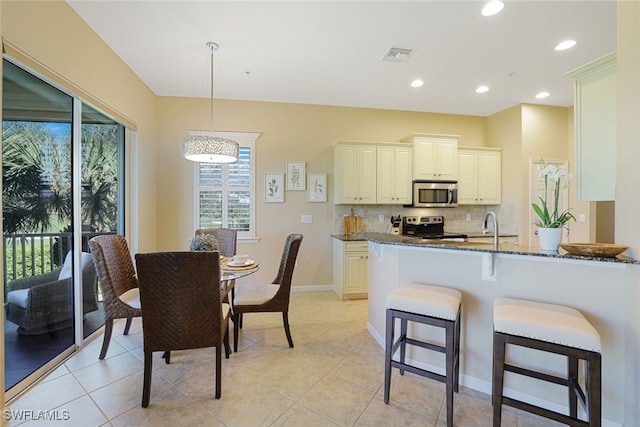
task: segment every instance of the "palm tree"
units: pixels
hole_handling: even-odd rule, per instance
[[[33,123],[4,121],[2,130],[3,152],[3,181],[2,185],[3,203],[3,217],[4,233],[11,234],[21,232],[42,232],[51,231],[53,217],[61,221],[68,221],[71,208],[69,194],[69,185],[66,191],[61,183],[55,184],[56,180],[68,174],[66,170],[60,170],[59,165],[64,162],[61,158],[62,154],[55,140],[55,136],[48,132],[42,123]],[[44,153],[50,153],[50,158],[48,162]]]

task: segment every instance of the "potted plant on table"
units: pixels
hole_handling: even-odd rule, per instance
[[[563,229],[570,220],[575,220],[575,216],[567,210],[559,212],[559,207],[560,189],[566,186],[571,177],[567,170],[566,164],[559,166],[555,164],[547,163],[542,159],[542,164],[538,166],[539,172],[539,177],[544,178],[544,198],[539,197],[540,204],[532,203],[532,207],[539,219],[535,223],[538,228],[538,235],[541,249],[548,250],[557,251],[560,244]],[[548,198],[548,188],[550,182],[555,184],[551,209],[549,207],[547,202]]]
[[[209,234],[198,234],[190,239],[190,251],[218,251],[218,243],[216,239],[213,235]]]

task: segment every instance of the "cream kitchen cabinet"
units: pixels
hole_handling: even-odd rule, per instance
[[[458,146],[458,136],[448,135],[413,134],[402,139],[401,141],[407,143],[411,143],[413,148],[413,180],[431,180],[442,181],[457,180],[457,167],[458,158],[457,154]]]
[[[491,148],[460,148],[458,151],[458,204],[473,205],[496,205],[501,203],[501,149]]]
[[[412,203],[412,147],[406,146],[377,146],[377,168],[376,172],[377,180],[377,204],[396,204],[403,205]]]
[[[334,290],[341,299],[358,299],[367,298],[368,294],[368,241],[344,241],[334,238],[333,249],[333,280]]]
[[[375,145],[337,144],[334,148],[334,169],[335,171],[334,184],[335,204],[372,204],[376,203],[376,159],[377,149]]]
[[[617,128],[617,76],[616,53],[614,52],[566,74],[574,79],[574,105],[576,191],[578,200],[587,201],[615,201]]]

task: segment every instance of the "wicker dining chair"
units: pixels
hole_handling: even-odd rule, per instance
[[[112,333],[114,319],[126,319],[124,335],[128,335],[133,317],[141,317],[141,312],[137,278],[128,246],[124,237],[119,235],[102,235],[94,237],[89,241],[89,245],[98,276],[98,282],[102,290],[105,322],[105,331],[99,359],[104,359],[108,349]]]
[[[206,228],[204,229],[197,229],[194,235],[201,235],[208,234],[214,236],[218,243],[218,252],[224,257],[231,257],[236,254],[237,240],[237,232],[235,229],[223,228]]]
[[[242,314],[256,312],[282,312],[284,329],[290,348],[294,347],[290,331],[288,319],[288,313],[292,278],[298,252],[303,236],[299,234],[290,234],[285,243],[278,274],[271,284],[248,284],[240,283],[235,285],[235,296],[233,300],[234,346],[234,351],[237,351],[239,330],[242,325]]]
[[[237,230],[226,228],[206,228],[202,229],[197,229],[194,235],[202,235],[206,234],[214,236],[217,242],[219,254],[224,257],[232,257],[236,254],[237,244]],[[228,280],[227,287],[231,289],[231,301],[235,295],[235,280]],[[229,302],[228,296],[225,295],[223,302]]]
[[[164,351],[165,363],[170,364],[170,351],[212,347],[216,347],[216,385],[215,398],[219,399],[221,395],[221,352],[223,343],[229,358],[228,321],[230,314],[230,306],[221,302],[219,252],[191,251],[189,252],[166,252],[139,254],[135,256],[138,273],[141,303],[143,314],[142,320],[144,348],[144,373],[142,407],[147,407],[149,403],[152,371],[152,355],[154,351]]]

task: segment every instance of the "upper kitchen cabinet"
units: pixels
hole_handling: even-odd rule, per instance
[[[584,201],[610,201],[615,200],[617,131],[617,96],[616,53],[614,52],[568,73],[567,76],[574,78],[575,102],[574,112],[575,138],[576,176],[577,199]]]
[[[334,191],[336,204],[372,204],[376,203],[376,161],[377,147],[374,145],[363,145],[352,143],[345,144],[339,143],[334,146]]]
[[[413,180],[457,181],[457,164],[458,158],[457,154],[458,140],[459,136],[453,135],[442,135],[420,134],[415,133],[402,139],[402,143],[411,143],[413,148]]]
[[[496,205],[501,203],[501,149],[495,148],[460,148],[458,151],[458,203],[468,205]]]
[[[411,204],[412,200],[412,148],[408,146],[377,146],[377,204]]]

